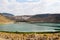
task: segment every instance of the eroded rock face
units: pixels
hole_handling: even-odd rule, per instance
[[[28,19],[27,21],[32,22],[60,22],[60,14],[37,14],[39,15],[35,15]]]
[[[11,18],[17,22],[27,22],[25,21],[31,17],[30,15],[24,15],[20,16],[15,16]]]

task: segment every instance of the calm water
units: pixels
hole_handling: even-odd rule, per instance
[[[28,23],[20,22],[22,23],[17,24],[19,23],[15,24],[2,25],[0,27],[0,31],[8,31],[17,32],[15,31],[20,32],[50,32],[59,31],[60,29],[60,23]]]

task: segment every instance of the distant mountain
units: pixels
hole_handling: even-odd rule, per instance
[[[34,22],[60,22],[60,14],[38,14],[36,15],[35,15],[28,19],[27,21]]]
[[[0,13],[1,14],[4,16],[10,16],[8,17],[13,16],[15,15],[8,13],[7,13]]]
[[[12,20],[14,15],[9,13],[0,13],[0,15],[1,15],[7,18],[8,19]]]
[[[32,16],[32,18],[44,18],[49,16],[49,14],[39,14]]]

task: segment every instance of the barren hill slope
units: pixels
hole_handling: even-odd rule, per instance
[[[8,19],[2,15],[0,15],[0,24],[7,24],[15,22],[13,21],[9,19]]]

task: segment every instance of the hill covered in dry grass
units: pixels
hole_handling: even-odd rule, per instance
[[[0,24],[7,24],[15,22],[11,20],[2,15],[0,15]]]
[[[60,40],[60,33],[41,33],[43,34],[39,33],[40,34],[36,33],[27,33],[29,34],[25,33],[21,33],[23,34],[17,33],[12,33],[4,32],[0,32],[0,39],[3,40]]]

